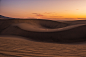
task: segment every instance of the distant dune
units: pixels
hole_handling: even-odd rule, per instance
[[[65,21],[63,22],[68,23],[72,25],[79,24],[86,24],[86,20],[77,20],[73,21]]]

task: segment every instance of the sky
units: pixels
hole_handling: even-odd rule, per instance
[[[68,19],[72,20],[75,19],[73,20],[78,19],[86,19],[86,0],[0,0],[0,9],[1,7],[0,11],[0,15],[3,15],[8,17],[19,18],[36,18],[40,19],[38,18],[47,19],[52,19],[59,20],[57,19],[62,20],[60,19],[68,20]]]

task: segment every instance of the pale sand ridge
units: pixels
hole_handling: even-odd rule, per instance
[[[61,31],[71,29],[77,27],[85,25],[86,24],[80,24],[67,26],[66,27],[53,29],[43,28],[40,24],[38,25],[34,25],[26,23],[18,23],[20,24],[15,24],[12,26],[17,26],[24,30],[30,31],[43,32],[48,32]]]

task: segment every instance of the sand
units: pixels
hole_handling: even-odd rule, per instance
[[[5,20],[1,21],[0,19],[1,23],[0,21],[0,56],[3,57],[86,57],[86,43],[84,40],[86,39],[86,25],[84,24],[71,24],[71,23],[69,24],[65,22],[57,22],[46,20],[48,21],[44,20],[27,20],[29,21],[25,20]],[[68,40],[66,39],[70,40],[72,38],[81,41],[83,40],[84,42],[72,43],[55,43],[51,40],[58,41],[59,41],[59,39],[63,41],[61,42],[65,41],[64,42]],[[37,37],[40,40],[46,40],[46,42],[40,41],[33,41],[36,40]],[[71,41],[73,42],[75,40]],[[33,39],[35,40],[30,40]],[[49,43],[48,41],[49,39]],[[73,36],[74,35],[76,36]],[[58,36],[60,37],[57,37]],[[54,38],[56,39],[53,39]]]
[[[85,25],[86,24],[80,24],[67,26],[62,28],[54,28],[56,29],[43,28],[40,24],[38,25],[34,25],[26,23],[21,23],[17,24],[13,24],[13,26],[17,26],[22,29],[25,30],[30,31],[43,32],[50,32],[61,31],[70,29],[74,28]]]
[[[18,36],[27,37],[25,38],[30,39],[36,41],[34,40],[38,41],[51,42],[56,42],[59,43],[57,42],[62,43],[69,43],[82,42],[86,41],[86,25],[84,24],[75,25],[67,26],[62,28],[52,29],[48,29],[47,27],[47,29],[37,26],[25,23],[21,23],[19,24],[18,24],[10,26],[2,31],[1,34],[2,35],[11,35]],[[34,28],[35,27],[37,28]]]
[[[26,38],[15,36],[16,37],[12,36],[7,36],[5,37],[1,36],[0,39],[0,56],[7,57],[5,56],[14,57],[19,57],[17,56],[24,57],[86,57],[86,45],[81,45],[67,44],[61,44],[49,43],[37,42],[24,39]]]

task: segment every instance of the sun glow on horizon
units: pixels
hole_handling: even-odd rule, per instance
[[[2,15],[15,18],[36,18],[41,19],[39,18],[46,19],[61,19],[59,20],[63,19],[66,20],[66,18],[71,19],[77,19],[81,18],[84,19],[82,18],[86,19],[86,5],[85,7],[86,3],[86,0],[20,0],[22,1],[18,0],[1,0],[1,4],[0,8],[1,6],[1,11],[0,15]]]

